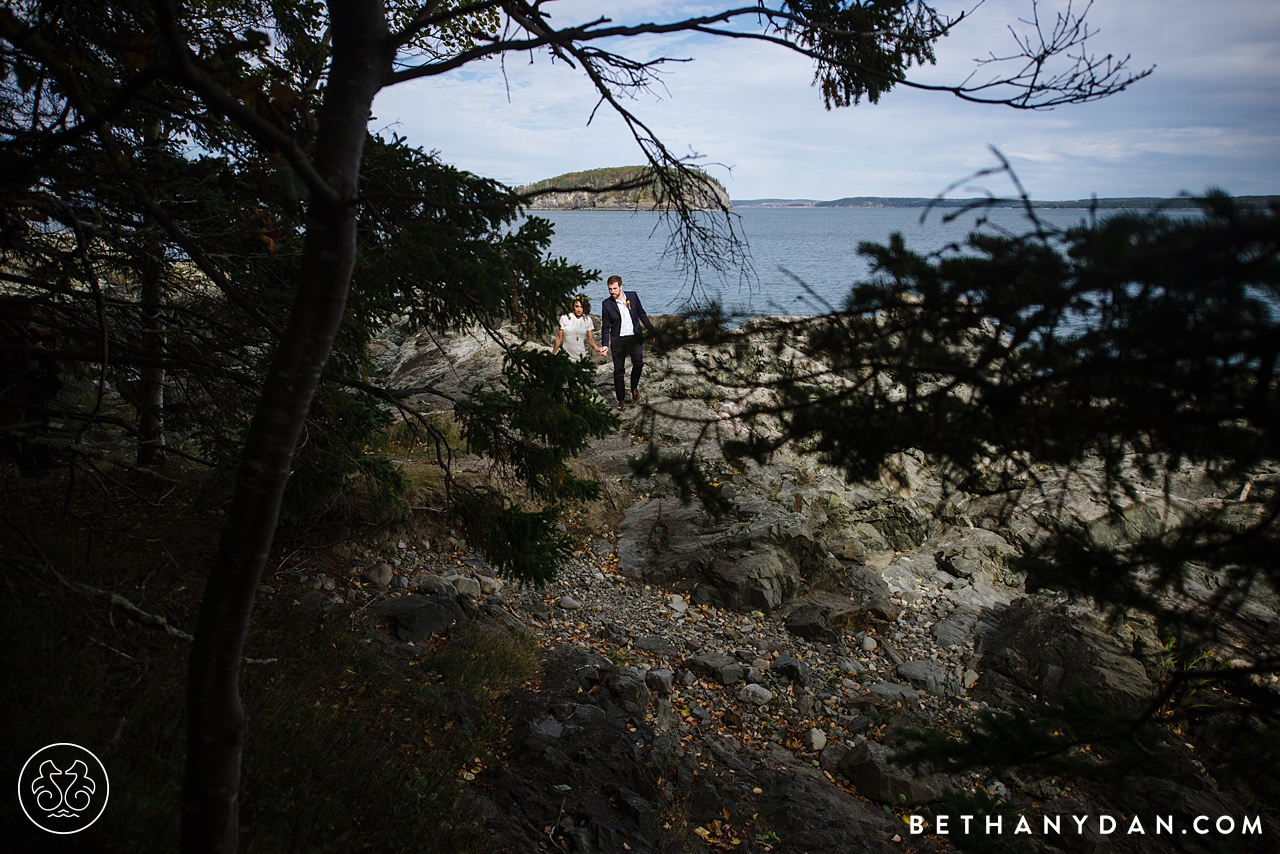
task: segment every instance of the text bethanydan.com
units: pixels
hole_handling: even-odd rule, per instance
[[[1262,831],[1260,816],[1237,818],[1233,816],[1199,816],[1177,822],[1174,816],[1131,817],[1102,814],[1097,816],[1044,815],[1039,817],[1040,835],[1086,834],[1109,835],[1117,833],[1127,835],[1182,835],[1190,833],[1201,835],[1260,835]],[[928,834],[942,836],[957,834],[967,835],[974,834],[1000,835],[1006,833],[1035,835],[1036,820],[1023,815],[1012,816],[992,815],[934,815],[931,820],[921,815],[907,816],[911,835]]]

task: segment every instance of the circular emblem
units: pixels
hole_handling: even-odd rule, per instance
[[[28,759],[19,776],[18,787],[19,802],[26,815],[35,825],[48,832],[61,835],[77,833],[92,825],[105,810],[109,794],[109,784],[106,769],[92,752],[76,744],[60,743],[49,745],[39,750]]]

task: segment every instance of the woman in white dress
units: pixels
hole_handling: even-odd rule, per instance
[[[568,357],[576,361],[587,356],[587,345],[600,354],[601,350],[594,341],[594,324],[589,313],[589,298],[585,295],[580,295],[574,298],[571,314],[562,315],[559,319],[560,328],[557,334],[552,350],[553,354],[558,352],[562,345]]]

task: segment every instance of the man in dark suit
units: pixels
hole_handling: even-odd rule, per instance
[[[603,301],[601,309],[602,325],[602,354],[611,354],[614,367],[614,383],[619,411],[626,409],[624,380],[625,370],[625,359],[630,355],[632,362],[630,384],[632,401],[639,401],[638,386],[643,367],[643,349],[644,337],[641,333],[640,324],[644,325],[652,333],[654,327],[646,313],[636,292],[622,290],[622,277],[615,275],[609,277],[607,282],[610,298]]]

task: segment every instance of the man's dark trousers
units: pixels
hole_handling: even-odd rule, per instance
[[[625,401],[625,395],[626,391],[624,383],[625,371],[625,359],[630,356],[632,363],[630,382],[632,391],[637,390],[643,367],[643,335],[633,335],[616,338],[610,351],[613,360],[615,393],[619,402]]]

